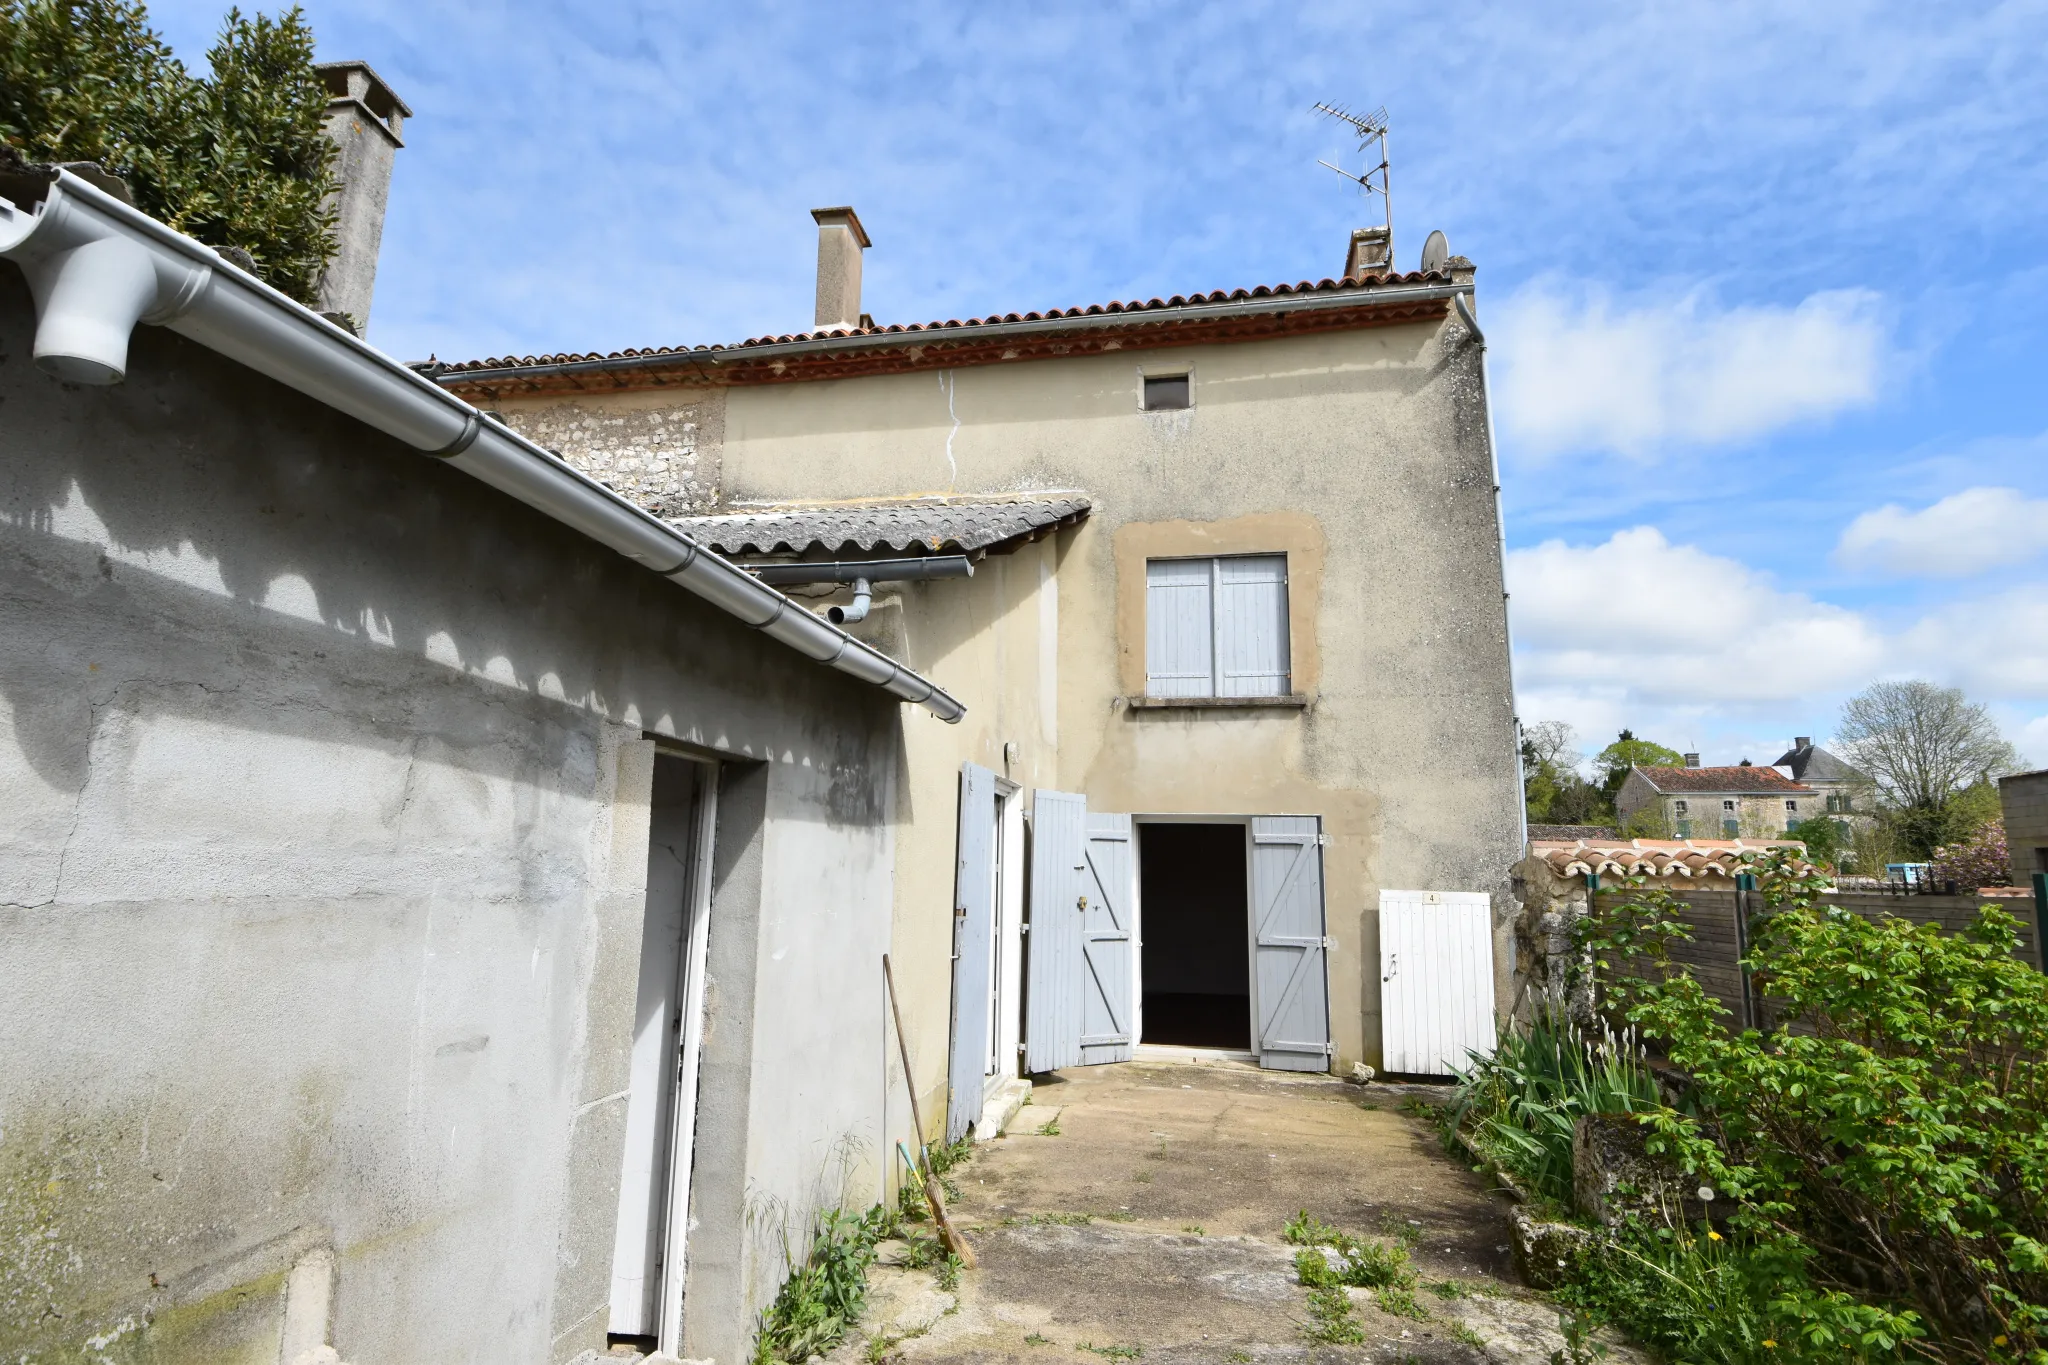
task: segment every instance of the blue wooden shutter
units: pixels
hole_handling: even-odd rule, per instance
[[[1212,586],[1214,560],[1204,559],[1147,561],[1146,640],[1147,694],[1162,697],[1202,697],[1215,695]]]
[[[1091,813],[1087,816],[1086,873],[1084,880],[1082,1003],[1080,1046],[1084,1065],[1130,1060],[1135,1043],[1134,1012],[1135,978],[1134,937],[1135,863],[1130,815]]]
[[[1216,561],[1216,656],[1218,673],[1215,696],[1281,696],[1291,692],[1286,555],[1229,556]]]
[[[1263,816],[1252,818],[1252,884],[1255,931],[1254,986],[1259,1027],[1256,1041],[1262,1067],[1303,1071],[1326,1071],[1329,1067],[1329,1021],[1320,825],[1318,817]]]
[[[1041,789],[1034,792],[1032,811],[1029,928],[1026,945],[1026,1020],[1025,1059],[1027,1071],[1036,1074],[1081,1064],[1081,993],[1083,912],[1076,906],[1082,894],[1087,814],[1086,797]]]
[[[954,918],[953,1008],[946,1141],[956,1141],[979,1119],[983,1107],[989,995],[994,985],[989,978],[994,914],[993,898],[995,799],[995,774],[982,766],[965,763],[961,769]]]

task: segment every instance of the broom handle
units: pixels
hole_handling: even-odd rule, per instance
[[[900,1056],[905,1076],[914,1124],[919,1141],[920,1156],[925,1156],[925,1164],[929,1169],[929,1159],[926,1154],[926,1143],[919,1105],[896,993],[894,987],[889,955],[885,952],[882,956],[886,989],[896,1029]]]

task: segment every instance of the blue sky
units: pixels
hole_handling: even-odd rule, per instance
[[[1407,268],[1432,227],[1475,262],[1493,354],[1523,719],[1571,721],[1594,748],[1621,726],[1720,761],[1769,760],[1793,733],[1828,735],[1842,698],[1876,676],[1928,676],[1988,702],[2032,761],[2048,762],[2048,82],[2048,3],[1909,5],[1009,4],[467,5],[310,2],[322,57],[369,59],[416,111],[394,181],[371,339],[401,356],[446,358],[736,339],[808,324],[814,248],[810,206],[854,202],[871,233],[865,301],[886,322],[1027,309],[1333,275],[1366,206],[1315,160],[1352,151],[1336,126],[1307,112],[1316,99],[1391,110],[1398,263]],[[224,5],[157,2],[155,21],[188,61],[200,61]]]

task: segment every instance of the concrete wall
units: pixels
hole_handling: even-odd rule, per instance
[[[1061,540],[1056,605],[1057,699],[1039,713],[1058,758],[1022,780],[1086,793],[1093,808],[1138,813],[1312,813],[1325,818],[1333,1022],[1339,1065],[1379,1060],[1377,899],[1380,888],[1481,890],[1496,896],[1498,981],[1505,1006],[1511,949],[1508,868],[1520,856],[1518,788],[1496,514],[1478,350],[1454,323],[1434,322],[1343,333],[726,390],[720,485],[725,502],[1082,488],[1095,513]],[[1201,711],[1135,709],[1125,700],[1143,680],[1142,590],[1131,581],[1147,554],[1202,550],[1288,549],[1294,602],[1317,604],[1293,632],[1298,687],[1312,693],[1307,707]],[[1030,663],[1009,656],[1007,685],[980,675],[953,623],[958,584],[920,589],[905,620],[905,657],[981,709],[1005,686],[1028,683]],[[905,869],[951,868],[952,812],[935,765],[913,761],[912,817],[902,825]],[[1142,412],[1146,369],[1192,373],[1192,408]],[[897,952],[935,963],[943,950],[935,918],[915,942],[899,909]],[[678,403],[683,397],[647,392],[579,402]],[[508,415],[548,408],[554,399],[505,399]]]
[[[30,366],[32,308],[13,270],[0,270],[0,765],[0,1317],[0,1356],[125,1361],[276,1361],[287,1271],[324,1247],[337,1257],[332,1340],[353,1363],[561,1360],[602,1342],[645,868],[652,735],[733,760],[730,782],[754,788],[719,827],[760,868],[714,901],[711,1044],[743,1040],[748,1068],[707,1079],[698,1196],[752,1207],[751,1237],[692,1295],[693,1328],[727,1347],[780,1280],[780,1235],[841,1189],[862,1205],[875,1197],[884,1095],[880,993],[841,977],[887,943],[900,708],[704,607],[684,592],[460,475],[171,335],[140,328],[128,383],[106,391],[57,385]]]
[[[2028,885],[2034,872],[2048,871],[2048,772],[2033,772],[2004,777],[1998,780],[2003,819],[2015,883]]]

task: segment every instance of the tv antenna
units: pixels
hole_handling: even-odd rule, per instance
[[[1335,119],[1353,129],[1359,137],[1359,149],[1367,168],[1356,173],[1324,160],[1317,162],[1357,184],[1367,196],[1379,195],[1384,209],[1385,261],[1392,262],[1392,235],[1387,110],[1384,105],[1361,117],[1342,107],[1319,101],[1313,107],[1313,112]]]

